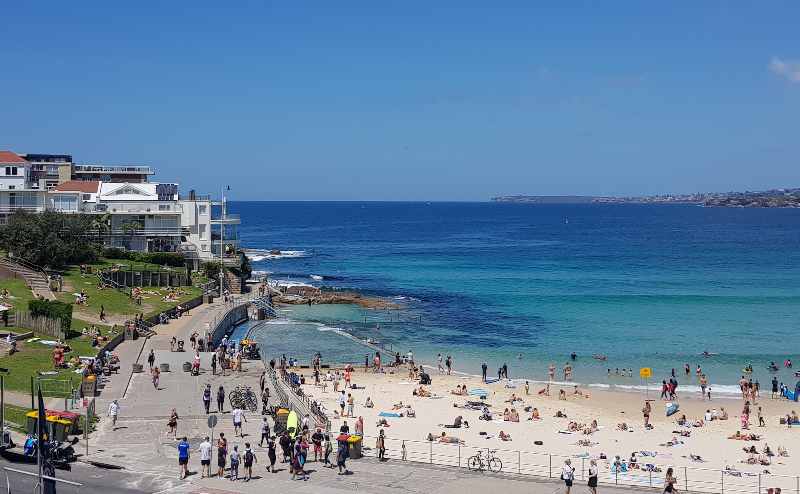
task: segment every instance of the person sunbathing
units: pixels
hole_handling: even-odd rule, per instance
[[[392,410],[398,410],[404,408],[404,405],[402,401],[401,401],[398,403],[393,404]]]
[[[512,441],[511,435],[501,430],[499,433],[499,436],[500,440],[505,441]]]
[[[579,428],[580,428],[578,423],[574,421],[570,421],[567,427],[567,430],[571,432],[575,432],[579,430]]]
[[[506,421],[510,421],[510,410],[507,408],[506,408],[503,413],[503,420]]]
[[[567,399],[567,397],[565,392],[562,388],[559,392],[559,396],[558,399],[566,401]]]
[[[405,412],[406,416],[407,417],[412,418],[416,418],[416,414],[413,408],[409,405],[408,405]]]
[[[743,436],[739,430],[737,430],[734,434],[728,437],[730,439],[738,440],[742,440],[743,438]]]
[[[617,424],[617,430],[623,431],[627,431],[629,429],[626,423],[624,422]]]
[[[386,418],[380,417],[382,418],[379,418],[376,424],[376,427],[381,427],[385,426],[387,427],[390,425],[389,424]],[[335,413],[339,413],[337,412],[334,410]]]
[[[439,436],[438,442],[442,443],[453,444],[464,444],[464,441],[452,436],[447,436],[445,432],[442,432],[440,438]]]
[[[591,424],[583,429],[584,434],[588,435],[592,434],[597,431],[598,431],[598,425],[597,420],[593,420]]]
[[[431,397],[431,393],[428,391],[422,386],[420,386],[419,389],[415,389],[412,394],[416,396],[423,397]]]
[[[454,390],[451,391],[451,394],[454,395],[458,396],[462,396],[466,394],[462,389],[462,387],[458,386],[456,386]]]
[[[729,417],[727,412],[724,407],[721,407],[718,416],[718,420],[728,420]]]
[[[512,408],[509,415],[510,416],[509,420],[512,422],[519,422],[519,416],[517,411],[513,408]]]
[[[513,404],[514,403],[517,401],[522,401],[522,399],[516,396],[515,393],[512,393],[511,397],[507,400],[504,402]]]
[[[538,395],[550,396],[550,385],[548,384],[547,383],[546,387],[538,391]]]
[[[554,417],[559,418],[567,418],[567,415],[563,412],[559,410],[555,413]]]
[[[541,420],[540,414],[537,408],[533,408],[532,412],[531,413],[531,417],[528,419],[531,420]]]

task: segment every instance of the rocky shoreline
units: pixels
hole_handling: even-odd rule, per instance
[[[401,309],[401,305],[381,297],[367,296],[351,290],[327,290],[309,286],[291,286],[273,290],[273,302],[278,304],[295,305],[344,304],[353,304],[368,309]]]

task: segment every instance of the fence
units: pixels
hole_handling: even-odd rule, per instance
[[[57,319],[53,319],[41,316],[33,316],[29,311],[16,311],[8,323],[22,328],[29,329],[41,335],[45,335],[61,340],[65,339],[65,335],[62,329],[61,320]]]
[[[306,395],[302,393],[302,389],[298,386],[294,386],[290,381],[287,374],[279,370],[277,372],[268,365],[265,365],[267,376],[272,382],[281,402],[290,406],[303,414],[307,414],[313,417],[318,425],[323,427],[325,431],[330,431],[331,427],[331,423],[323,411]]]
[[[108,270],[103,272],[103,278],[107,280],[111,280],[114,284],[129,287],[170,287],[187,286],[191,285],[191,279],[187,276],[186,272],[174,271],[163,271],[141,270],[128,271],[122,270]]]
[[[589,457],[564,456],[517,450],[491,449],[432,441],[393,439],[387,436],[385,440],[386,458],[462,468],[466,468],[468,459],[480,451],[485,459],[488,452],[502,461],[502,473],[555,479],[559,479],[566,459],[570,459],[575,470],[575,482],[588,482]],[[752,473],[738,470],[723,470],[689,467],[673,467],[676,480],[675,488],[688,492],[750,494],[766,494],[780,487],[783,494],[800,494],[800,476],[796,476]],[[598,479],[599,484],[663,489],[665,472],[669,466],[653,463],[645,457],[639,459],[641,469],[623,471],[613,468],[608,460],[598,461],[599,472]],[[377,450],[367,447],[375,444],[376,436],[364,436],[364,456],[377,456]]]

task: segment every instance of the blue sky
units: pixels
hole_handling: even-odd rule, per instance
[[[275,200],[484,200],[496,194],[637,194],[800,186],[800,124],[800,2],[551,2],[320,2],[96,2],[16,2],[4,4],[0,34],[0,148],[23,152],[69,152],[82,162],[143,163],[158,167],[160,180],[178,180],[184,187],[213,192],[230,183],[233,198]]]

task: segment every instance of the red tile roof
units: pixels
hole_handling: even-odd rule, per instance
[[[10,151],[6,151],[0,150],[0,163],[16,163],[27,164],[28,162],[16,154]]]
[[[86,181],[70,180],[59,185],[53,190],[56,192],[72,192],[93,193],[97,193],[99,189],[100,183],[99,181]]]

